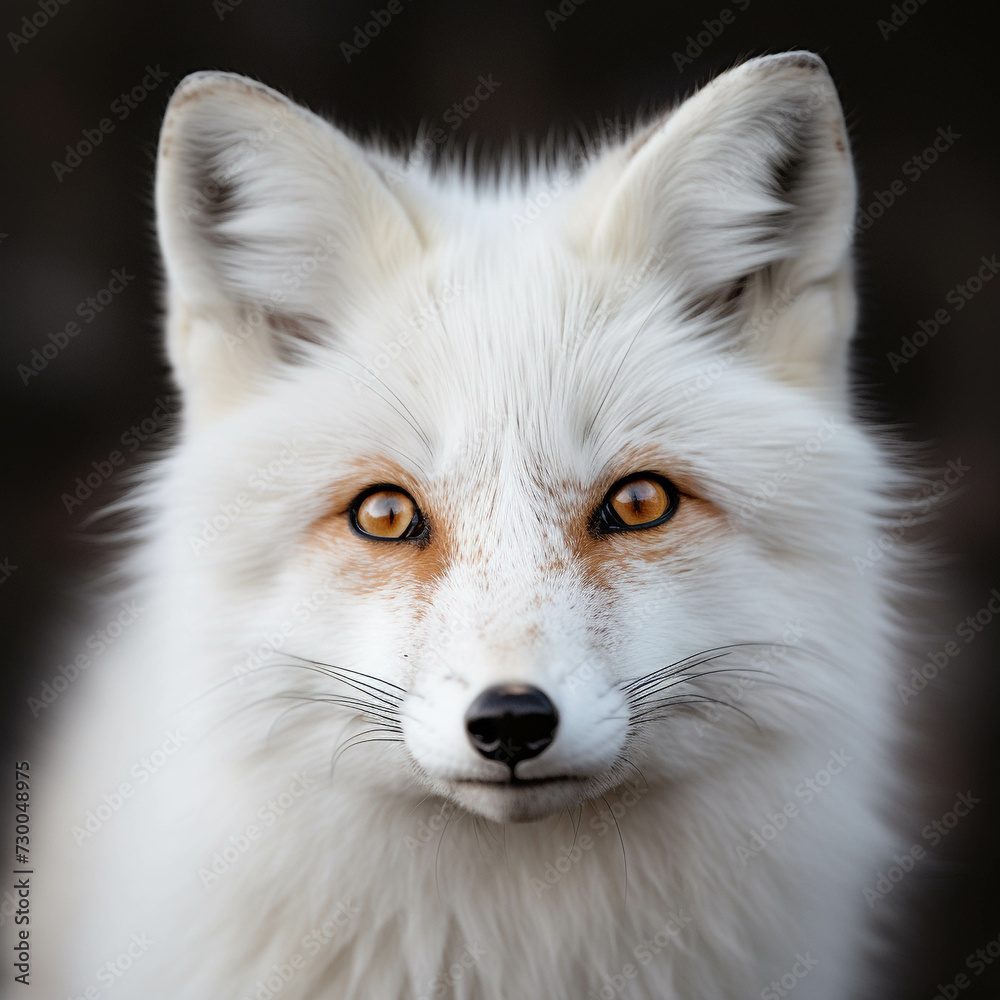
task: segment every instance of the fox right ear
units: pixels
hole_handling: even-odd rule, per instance
[[[276,365],[305,340],[321,340],[330,335],[330,324],[345,317],[361,295],[384,284],[388,276],[420,254],[422,242],[413,220],[386,185],[374,162],[363,149],[329,123],[263,85],[234,74],[207,72],[190,75],[179,85],[168,106],[159,144],[156,190],[158,232],[169,285],[168,354],[195,421],[232,406],[260,373]]]
[[[635,264],[655,260],[693,311],[738,307],[754,351],[787,380],[806,385],[846,387],[847,347],[854,325],[851,248],[856,186],[845,125],[836,90],[823,62],[810,52],[792,52],[750,60],[723,74],[631,140],[598,161],[584,188],[583,209],[574,219],[578,238],[596,256]]]

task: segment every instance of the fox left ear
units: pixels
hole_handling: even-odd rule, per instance
[[[185,398],[188,419],[199,423],[229,409],[247,394],[255,379],[307,342],[332,335],[327,324],[342,320],[365,294],[378,291],[402,267],[418,259],[423,245],[413,218],[388,188],[379,168],[367,152],[332,125],[268,87],[234,74],[206,72],[187,76],[170,99],[161,133],[156,180],[157,224],[168,280],[168,353]]]
[[[673,283],[687,306],[714,315],[738,314],[742,334],[755,353],[788,381],[826,386],[846,383],[846,355],[855,320],[851,248],[856,189],[845,126],[836,90],[821,58],[805,51],[753,59],[722,75],[598,164],[583,185],[585,203],[601,206],[586,224],[588,250],[604,260],[615,258],[634,268],[655,258],[660,276]]]

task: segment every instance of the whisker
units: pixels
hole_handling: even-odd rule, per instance
[[[267,734],[265,738],[265,745],[270,747],[270,744],[274,728],[284,716],[297,709],[304,707],[309,703],[309,699],[300,699],[297,703],[290,706],[284,710],[273,720],[268,728]]]
[[[725,704],[731,707],[732,703],[698,692],[686,692],[680,694],[657,699],[651,702],[633,717],[633,721],[640,722],[659,711],[664,707],[675,704],[686,704],[700,702]]]
[[[204,732],[206,736],[218,731],[223,725],[243,713],[248,713],[257,707],[281,700],[291,699],[301,703],[283,711],[270,724],[266,740],[269,744],[274,727],[286,713],[303,704],[316,703],[324,703],[347,708],[356,714],[369,717],[369,721],[383,721],[401,733],[401,719],[399,713],[395,708],[358,699],[332,695],[291,692],[274,692],[235,707],[231,713],[217,720]]]
[[[404,741],[400,736],[386,737],[376,737],[368,735],[374,733],[392,731],[380,726],[376,726],[353,735],[337,747],[331,760],[330,777],[332,778],[336,764],[346,751],[356,746],[371,742],[382,742],[403,743]],[[359,737],[369,737],[364,740]]]
[[[633,706],[642,707],[655,695],[687,681],[701,677],[727,673],[754,673],[763,675],[759,682],[804,697],[833,710],[846,718],[851,718],[850,714],[841,706],[817,693],[785,682],[774,677],[773,672],[756,668],[730,667],[732,668],[719,668],[692,675],[683,674],[652,691],[645,692],[641,697],[632,701]]]
[[[312,671],[339,681],[364,694],[382,701],[387,705],[394,707],[402,701],[402,697],[381,690],[370,684],[340,675],[335,669],[326,665],[309,662],[282,664],[268,664],[272,667],[284,666]]]
[[[407,821],[411,817],[416,810],[434,794],[433,792],[428,792],[422,799],[418,801],[416,805],[410,811],[405,818]]]
[[[628,692],[631,699],[640,700],[651,696],[651,694],[670,686],[675,683],[716,672],[723,672],[725,668],[717,668],[717,671],[707,671],[703,674],[693,675],[686,672],[718,659],[730,655],[729,652],[722,652],[709,657],[703,658],[687,665],[682,669],[672,671],[659,677],[655,677]],[[667,682],[665,687],[656,687],[663,682]],[[638,693],[639,699],[634,698]]]
[[[730,709],[747,718],[760,733],[761,728],[755,719],[744,710],[728,702],[702,695],[691,695],[686,697],[677,696],[659,701],[649,708],[646,713],[634,718],[632,723],[636,726],[658,721],[663,721],[673,718],[672,714],[662,710],[672,706],[694,704],[713,703]]]
[[[605,795],[602,792],[601,796],[606,806],[616,827],[622,849],[625,884],[624,900],[627,905],[628,889],[628,876],[627,855],[624,841],[618,821]]]
[[[441,895],[439,875],[439,862],[441,850],[446,832],[454,815],[455,809],[449,812],[440,836],[435,858],[435,878],[436,886],[439,902],[443,903],[443,899]]]
[[[572,827],[574,831],[574,837],[570,852],[571,856],[576,845],[582,820],[583,808],[583,803],[580,803],[579,808],[579,813],[574,820],[574,811],[569,811],[569,816]]]
[[[275,699],[294,698],[313,703],[327,704],[346,708],[368,717],[375,721],[382,720],[399,729],[400,718],[397,713],[391,713],[376,705],[369,705],[358,699],[342,699],[335,696],[311,695],[300,695],[288,693],[275,695]]]
[[[480,839],[478,825],[479,827],[479,817],[474,814],[468,814],[472,817],[474,833],[479,853],[481,858],[485,859],[485,855],[483,851],[482,844]]]
[[[561,824],[563,818],[563,814],[567,811],[567,807],[564,807],[564,809],[558,813],[552,826],[542,835],[546,838],[549,838]]]
[[[645,787],[644,791],[648,791],[650,786],[642,771],[628,758],[623,756],[622,759],[624,763],[633,768],[643,781]]]
[[[753,647],[771,647],[776,648],[788,646],[783,643],[753,641],[727,644],[703,650],[648,673],[632,679],[620,685],[627,690],[642,686],[644,682],[655,679],[661,674],[691,665],[695,665],[691,661],[713,654],[731,651],[742,648]]]
[[[495,846],[498,848],[502,847],[501,841],[497,836],[494,829],[495,824],[491,820],[483,819],[484,831],[490,838]]]
[[[401,719],[397,713],[391,713],[380,705],[367,703],[360,699],[346,698],[331,695],[291,692],[278,692],[258,700],[247,707],[272,701],[293,700],[299,703],[282,712],[272,722],[268,732],[268,741],[274,727],[283,716],[296,708],[306,704],[325,704],[349,709],[351,713],[372,722],[380,723],[392,731],[402,733]]]
[[[323,667],[341,672],[353,674],[395,689],[405,695],[406,689],[385,679],[350,668],[334,665],[289,653],[282,654],[294,658],[318,667]]]
[[[684,673],[667,679],[659,686],[644,692],[641,697],[633,700],[633,704],[640,705],[647,700],[662,692],[680,684],[702,678],[719,674],[738,673],[756,673],[771,676],[771,672],[754,668],[729,667],[731,668],[718,668],[693,674]],[[710,660],[700,662],[697,667]]]
[[[325,366],[350,378],[360,381],[407,422],[420,439],[429,456],[433,451],[429,437],[417,423],[416,418],[395,392],[369,368],[352,356],[342,352],[342,356],[353,362],[384,388],[399,404],[402,410],[398,409],[394,404],[363,379],[357,379],[357,376],[325,360]]]

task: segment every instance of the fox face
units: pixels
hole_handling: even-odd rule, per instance
[[[877,573],[860,576],[843,541],[875,535],[886,468],[877,447],[849,414],[846,352],[855,321],[850,246],[855,187],[839,100],[821,61],[805,53],[750,60],[626,139],[479,183],[456,168],[411,169],[384,150],[364,147],[266,87],[228,74],[195,74],[172,97],[160,144],[156,205],[168,283],[168,353],[186,402],[182,440],[152,493],[171,529],[160,544],[173,571],[190,654],[178,668],[194,692],[223,681],[223,697],[284,748],[283,759],[322,769],[332,760],[343,781],[415,801],[432,794],[494,821],[530,821],[576,807],[632,780],[663,786],[795,746],[826,747],[846,725],[873,726],[884,708],[870,664],[883,611]]]

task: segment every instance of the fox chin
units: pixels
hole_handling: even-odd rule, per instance
[[[129,499],[138,534],[121,596],[142,610],[51,709],[40,783],[36,972],[42,996],[130,1000],[411,1000],[415,998],[733,1000],[794,994],[797,1000],[836,1000],[872,989],[870,885],[898,845],[889,808],[899,793],[895,681],[906,624],[896,607],[904,575],[903,546],[871,548],[898,513],[909,474],[889,442],[857,417],[848,374],[856,307],[852,262],[855,180],[842,111],[826,66],[812,53],[792,52],[744,61],[672,109],[630,130],[525,166],[515,154],[488,176],[361,142],[259,82],[211,71],[185,78],[169,102],[160,138],[154,198],[165,279],[166,351],[182,403],[173,442],[150,466]]]

